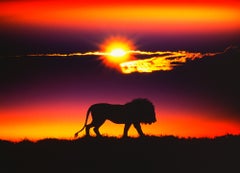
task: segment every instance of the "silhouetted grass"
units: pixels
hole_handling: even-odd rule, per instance
[[[149,136],[142,138],[125,138],[105,137],[99,138],[85,137],[74,140],[45,139],[34,142],[26,140],[16,143],[5,141],[0,141],[0,168],[1,172],[135,172],[210,172],[235,172],[240,170],[239,165],[240,147],[240,136],[227,135],[212,139],[206,138],[179,138],[172,136],[165,136],[159,137],[153,136]]]

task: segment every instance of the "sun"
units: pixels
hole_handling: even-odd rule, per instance
[[[107,57],[105,57],[108,62],[113,64],[117,64],[127,61],[129,58],[129,54],[130,48],[128,44],[129,43],[118,41],[114,41],[112,42],[107,45],[106,46],[105,50],[106,56]]]
[[[127,53],[124,49],[120,48],[116,48],[114,49],[110,52],[110,56],[118,58],[125,56]]]
[[[125,62],[133,59],[130,52],[134,49],[132,42],[124,38],[116,37],[118,38],[114,37],[109,39],[102,44],[102,51],[104,52],[104,56],[101,57],[101,59],[106,66],[118,69],[120,69],[120,64],[123,62]]]

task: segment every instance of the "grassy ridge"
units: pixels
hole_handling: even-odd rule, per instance
[[[14,143],[6,141],[0,141],[0,156],[1,172],[236,172],[240,171],[239,163],[240,151],[240,136],[234,136],[228,135],[212,139],[204,138],[197,139],[193,138],[186,139],[184,138],[178,138],[171,136],[155,137],[151,136],[143,138],[132,138],[120,139],[111,137],[97,138],[82,138],[72,141],[68,140],[48,139],[41,140],[35,143],[30,141],[25,140],[18,143]]]

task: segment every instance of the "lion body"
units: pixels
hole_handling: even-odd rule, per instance
[[[154,107],[152,103],[146,99],[136,99],[131,102],[127,103],[123,105],[116,104],[100,103],[91,105],[88,110],[87,113],[85,124],[83,128],[74,135],[76,136],[81,131],[85,128],[86,128],[86,135],[89,136],[89,132],[90,128],[94,127],[94,132],[95,132],[97,136],[101,136],[99,132],[99,129],[102,124],[107,120],[109,120],[117,124],[125,124],[124,131],[124,136],[127,136],[128,131],[131,125],[133,124],[140,136],[144,135],[141,128],[140,123],[148,123],[150,124],[156,121]],[[91,124],[87,124],[88,117],[91,112],[92,120]]]
[[[109,120],[117,124],[122,124],[126,123],[126,112],[123,105],[116,105],[104,103],[98,103],[100,104],[95,104],[90,107],[92,117],[93,121],[104,121],[108,119]]]

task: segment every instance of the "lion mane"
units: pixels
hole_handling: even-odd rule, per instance
[[[89,131],[93,126],[93,129],[97,136],[101,136],[100,132],[99,131],[100,126],[107,120],[109,120],[117,124],[125,124],[123,136],[126,137],[129,129],[132,124],[133,124],[140,136],[144,136],[144,132],[143,134],[140,123],[145,123],[150,124],[155,122],[156,120],[154,106],[148,99],[142,98],[137,98],[123,105],[117,104],[99,103],[91,105],[88,110],[86,116],[85,122],[83,127],[79,131],[75,133],[75,137],[77,137],[80,132],[86,128],[86,136],[90,136]],[[92,117],[92,122],[88,124],[87,123],[90,112]]]

